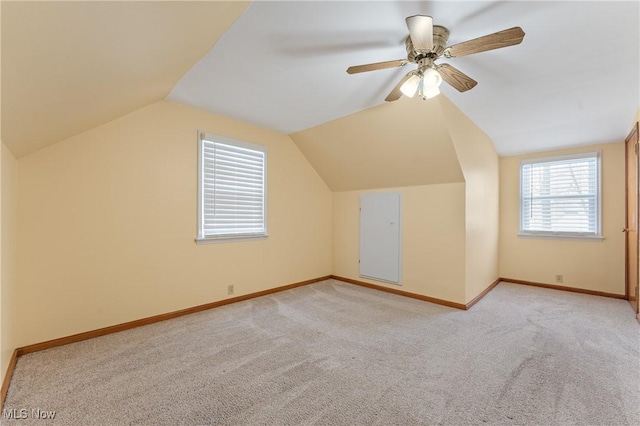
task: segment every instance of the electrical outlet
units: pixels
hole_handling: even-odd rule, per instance
[[[234,286],[233,284],[229,284],[228,287],[228,295],[230,295],[234,294]]]
[[[561,274],[556,274],[556,283],[563,283],[563,275]]]

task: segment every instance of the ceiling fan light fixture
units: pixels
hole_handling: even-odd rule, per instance
[[[425,89],[430,88],[437,88],[441,85],[442,81],[442,77],[438,71],[432,68],[427,68],[423,74],[423,84]]]
[[[440,91],[438,87],[432,87],[424,86],[421,95],[423,99],[424,100],[436,97],[440,94]]]
[[[400,87],[400,91],[407,97],[413,97],[416,93],[421,80],[420,76],[416,74],[412,74],[406,82]]]

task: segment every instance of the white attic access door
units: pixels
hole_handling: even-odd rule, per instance
[[[360,194],[360,276],[367,278],[399,284],[401,283],[401,248],[402,244],[401,235],[401,194],[397,192],[387,192],[383,193],[374,193]]]

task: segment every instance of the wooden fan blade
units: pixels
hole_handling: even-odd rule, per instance
[[[465,74],[460,71],[456,68],[448,64],[443,64],[438,66],[438,71],[442,77],[442,79],[460,92],[464,92],[471,89],[477,85],[477,82]]]
[[[472,54],[501,48],[519,44],[522,42],[525,34],[521,27],[515,27],[457,44],[446,48],[443,55],[450,58],[459,57]]]
[[[398,67],[406,65],[410,61],[406,60],[393,60],[389,61],[353,66],[352,66],[347,69],[347,73],[352,74],[377,70],[389,68]]]
[[[402,93],[400,89],[403,84],[415,73],[415,71],[411,71],[403,77],[389,94],[385,99],[385,101],[389,102],[398,100],[402,95]]]
[[[430,51],[433,47],[433,24],[432,17],[424,15],[415,15],[406,18],[406,22],[414,49],[417,51]]]

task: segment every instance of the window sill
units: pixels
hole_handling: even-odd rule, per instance
[[[208,244],[224,243],[239,242],[248,241],[263,240],[268,238],[268,234],[255,234],[257,235],[237,236],[211,237],[201,238],[196,238],[195,243],[199,245]]]
[[[606,238],[603,236],[587,236],[573,235],[551,234],[527,234],[519,233],[518,236],[519,237],[531,239],[561,239],[565,240],[588,241],[602,241]]]

